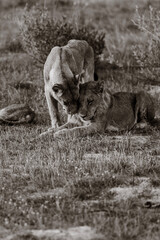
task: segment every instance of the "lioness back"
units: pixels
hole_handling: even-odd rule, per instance
[[[69,75],[65,77],[71,77],[69,73],[73,74],[74,73],[75,75],[81,73],[85,67],[85,71],[89,66],[89,74],[90,75],[85,78],[84,76],[85,81],[89,81],[94,79],[94,53],[92,48],[86,41],[82,40],[70,40],[67,45],[66,45],[62,47],[57,46],[53,48],[52,49],[46,60],[44,67],[44,72],[45,80],[49,79],[49,74],[52,68],[57,66],[58,67],[58,71],[62,71],[67,75]],[[56,70],[57,72],[57,67]],[[69,70],[70,72],[67,71]]]

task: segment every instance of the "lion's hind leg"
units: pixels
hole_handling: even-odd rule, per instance
[[[147,122],[151,124],[155,117],[155,112],[154,103],[152,97],[147,93],[142,91],[136,94],[136,102],[135,113],[137,121],[137,123],[142,122]]]
[[[155,122],[154,121],[155,116],[155,112],[154,103],[152,98],[148,93],[141,91],[140,92],[136,94],[136,98],[135,115],[135,120],[136,128],[145,128],[150,126],[148,125],[155,125],[151,123]]]

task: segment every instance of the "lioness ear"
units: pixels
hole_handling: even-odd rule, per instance
[[[97,81],[96,88],[97,93],[102,93],[104,89],[104,81],[99,81],[98,83]]]
[[[57,94],[59,96],[61,96],[62,95],[64,90],[63,89],[62,85],[61,84],[58,84],[54,85],[52,89],[56,95]]]
[[[83,71],[79,74],[75,75],[74,79],[76,80],[74,81],[76,85],[83,82],[82,79],[83,77],[84,79],[84,76],[85,70],[81,70]]]

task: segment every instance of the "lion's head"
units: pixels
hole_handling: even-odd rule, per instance
[[[94,121],[95,117],[97,116],[97,112],[98,112],[101,106],[105,104],[104,99],[103,93],[104,91],[104,82],[102,81],[98,82],[94,82],[90,81],[80,85],[80,91],[79,104],[79,108],[78,113],[82,120],[85,121],[90,121],[88,120]]]
[[[65,82],[63,78],[63,84],[54,84],[52,88],[53,97],[62,105],[65,112],[69,114],[73,114],[77,113],[78,109],[79,90],[79,85],[83,76],[82,74],[78,74],[80,75],[76,75],[66,81]]]

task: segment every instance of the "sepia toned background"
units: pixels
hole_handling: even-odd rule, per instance
[[[95,68],[100,80],[105,80],[106,87],[112,92],[123,91],[136,92],[140,90],[146,90],[154,97],[156,116],[160,117],[160,2],[156,0],[90,0],[86,1],[70,0],[27,0],[0,0],[0,110],[12,104],[27,103],[36,113],[36,123],[16,126],[0,125],[0,239],[72,239],[80,239],[80,236],[86,235],[81,239],[148,239],[158,240],[160,233],[159,227],[160,219],[159,208],[154,209],[160,202],[160,148],[160,134],[158,130],[153,128],[137,132],[127,133],[112,133],[90,136],[82,138],[56,141],[50,137],[32,142],[30,140],[50,127],[50,119],[44,93],[43,70],[43,64],[51,48],[57,45],[65,45],[70,38],[86,39],[93,46],[95,53]],[[66,117],[62,111],[62,120],[65,121]],[[61,234],[54,229],[61,229]],[[49,228],[51,232],[44,232]]]

